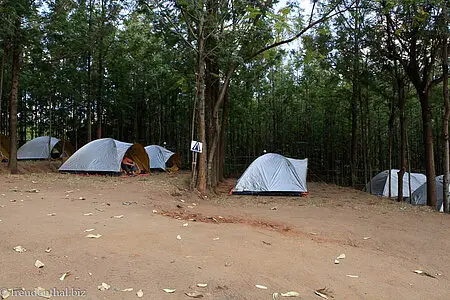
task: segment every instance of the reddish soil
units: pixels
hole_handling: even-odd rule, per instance
[[[59,174],[52,171],[57,167],[47,168],[48,162],[20,163],[22,174],[12,176],[0,170],[0,234],[3,240],[0,246],[0,287],[34,289],[38,287],[63,289],[67,287],[86,291],[86,299],[135,299],[137,290],[143,289],[143,299],[190,299],[184,292],[198,291],[207,299],[271,299],[274,292],[298,291],[302,299],[322,299],[313,292],[325,287],[332,299],[450,299],[450,238],[450,217],[423,207],[415,207],[376,197],[352,189],[317,183],[308,183],[310,197],[230,196],[231,180],[217,190],[219,194],[204,198],[187,190],[189,175],[182,172],[174,174],[154,173],[149,176],[129,178]],[[104,282],[112,286],[109,290],[100,291],[97,287]],[[28,250],[21,254],[12,249],[19,244]],[[435,278],[415,274],[412,270],[423,270]],[[96,240],[85,237],[89,233],[103,235]],[[347,256],[337,264],[333,262],[342,252]],[[37,259],[46,265],[39,269],[34,266]],[[163,288],[177,289],[173,294],[164,293]],[[60,276],[68,270],[71,274],[61,281]],[[197,287],[196,283],[208,283],[206,288]],[[263,285],[268,289],[257,289],[256,284]],[[134,288],[131,292],[120,291],[127,288]],[[51,252],[44,252],[50,246]]]

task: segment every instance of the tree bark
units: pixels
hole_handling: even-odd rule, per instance
[[[357,140],[358,106],[358,101],[361,97],[360,93],[359,70],[359,22],[358,10],[359,2],[360,1],[356,0],[355,5],[356,9],[355,10],[354,44],[353,46],[354,50],[353,65],[352,94],[351,111],[352,127],[351,150],[351,186],[354,187],[356,186],[357,176],[357,151],[358,153],[357,144]]]
[[[443,74],[443,95],[445,111],[443,121],[444,150],[443,165],[443,172],[444,176],[443,185],[443,204],[444,212],[448,213],[450,212],[449,201],[449,196],[450,164],[450,158],[449,135],[449,125],[450,109],[449,105],[448,82],[448,26],[442,30],[444,30],[443,46],[442,53],[443,53],[442,58],[443,66],[442,64]],[[443,7],[444,25],[448,24],[448,12],[447,5],[444,0]]]
[[[88,99],[87,104],[87,142],[91,142],[92,140],[92,69],[91,64],[92,54],[91,45],[89,44],[88,57],[87,68],[88,66],[88,96],[87,94]],[[91,42],[92,34],[92,24],[93,4],[93,0],[89,0],[89,15],[88,36],[89,38],[88,43],[92,43]]]
[[[228,92],[228,88],[227,88],[224,100],[222,114],[222,124],[221,128],[219,145],[218,160],[218,177],[219,181],[223,182],[225,180],[224,173],[224,162],[225,158],[226,142],[226,130],[228,123],[229,105]]]
[[[423,140],[425,151],[426,172],[427,180],[427,205],[436,208],[437,203],[436,198],[436,190],[435,169],[433,143],[433,137],[432,116],[431,109],[429,105],[428,90],[425,89],[421,91],[418,91],[421,104],[422,113],[423,135]]]
[[[0,136],[2,132],[2,104],[3,90],[4,66],[4,62],[6,55],[6,46],[5,44],[4,51],[4,52],[1,58],[0,65]],[[1,148],[1,137],[0,139],[0,150]],[[0,161],[1,159],[1,154],[0,156]]]
[[[203,145],[202,153],[199,153],[198,172],[197,188],[202,195],[206,195],[207,187],[207,153],[206,134],[205,111],[205,66],[204,33],[204,16],[202,15],[199,26],[198,41],[198,110],[198,136],[199,140]]]
[[[400,169],[398,173],[398,198],[397,198],[399,202],[403,202],[403,179],[406,169],[406,128],[405,124],[406,120],[405,115],[405,91],[404,82],[403,78],[399,78],[397,74],[398,103],[399,110],[400,128]]]
[[[18,33],[16,32],[16,37],[16,41],[14,41],[13,49],[12,74],[11,99],[10,97],[10,146],[9,167],[11,174],[18,174],[17,159],[17,110],[19,82],[20,62],[20,54],[21,50],[17,40],[18,38]],[[16,31],[20,28],[20,21],[16,21]]]

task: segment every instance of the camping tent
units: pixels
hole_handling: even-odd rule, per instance
[[[391,171],[391,176],[389,176],[389,171],[387,170],[381,172],[371,179],[373,180],[366,184],[365,190],[370,193],[374,195],[389,197],[389,178],[391,178],[391,189],[390,197],[398,197],[398,174],[399,170],[393,169]],[[424,183],[426,182],[426,177],[424,174],[416,173],[411,173],[411,194]],[[405,172],[403,179],[403,197],[410,197],[409,190],[409,177],[408,172]]]
[[[150,160],[150,168],[152,169],[173,170],[178,170],[181,166],[181,158],[179,153],[175,153],[160,146],[156,145],[150,145],[145,148]]]
[[[69,156],[73,153],[73,148],[68,142],[52,137],[47,136],[43,136],[34,139],[28,142],[23,145],[18,149],[17,156],[18,160],[33,160],[46,159],[51,157],[54,158],[61,158]]]
[[[9,159],[10,140],[9,137],[2,134],[0,134],[0,162],[2,159],[6,159],[5,160]]]
[[[134,144],[121,142],[110,138],[101,139],[95,140],[85,145],[72,155],[59,169],[60,172],[82,172],[105,173],[117,173],[121,172],[121,163],[125,155],[133,160],[139,167],[143,171],[149,172],[150,168],[149,159],[144,147],[140,144]]]
[[[425,183],[415,190],[412,196],[411,203],[415,205],[426,205],[427,203],[427,187],[426,183]],[[443,211],[443,175],[439,175],[441,176],[436,177],[436,195],[438,207],[440,207],[440,210]]]
[[[288,158],[278,154],[271,153],[267,153],[254,160],[240,178],[231,194],[286,194],[301,195],[307,192],[306,184],[307,164],[307,159],[300,160]]]

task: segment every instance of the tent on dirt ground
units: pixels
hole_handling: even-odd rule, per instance
[[[426,183],[425,183],[415,190],[412,196],[411,203],[411,204],[416,205],[427,205],[427,187]],[[438,207],[440,207],[440,211],[443,212],[443,175],[441,175],[436,177],[436,196]]]
[[[18,149],[17,156],[18,160],[35,160],[53,158],[64,158],[68,157],[73,154],[73,148],[69,142],[65,141],[52,137],[47,136],[43,136],[34,139],[28,142],[23,145]]]
[[[178,171],[181,166],[181,157],[179,153],[175,153],[160,146],[156,145],[150,145],[145,148],[150,160],[150,169],[160,169],[171,172]]]
[[[150,167],[149,158],[144,148],[141,144],[134,144],[121,142],[110,138],[104,138],[102,139],[95,140],[85,145],[72,155],[59,169],[60,172],[89,173],[118,173],[122,172],[121,167],[121,162],[125,156],[133,160],[138,166],[141,172],[150,172]]]
[[[9,137],[5,135],[1,134],[0,135],[0,162],[2,161],[6,161],[9,159],[10,141]]]
[[[296,195],[300,196],[307,193],[306,181],[307,171],[307,159],[300,160],[285,157],[281,155],[272,153],[267,153],[254,160],[240,178],[231,193],[236,194],[269,195]]]
[[[366,184],[365,191],[369,192],[374,195],[380,196],[389,197],[389,178],[391,178],[391,190],[390,197],[398,197],[398,174],[399,170],[395,169],[391,169],[391,176],[389,176],[389,171],[387,170],[381,172],[371,179],[373,180]],[[411,193],[412,193],[423,184],[426,182],[426,177],[424,174],[416,173],[411,173]],[[408,198],[410,197],[409,184],[409,177],[408,172],[405,172],[403,179],[403,197]]]

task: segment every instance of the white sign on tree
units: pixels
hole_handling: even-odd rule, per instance
[[[190,150],[194,152],[201,153],[202,153],[202,143],[197,141],[191,141],[191,145]]]

